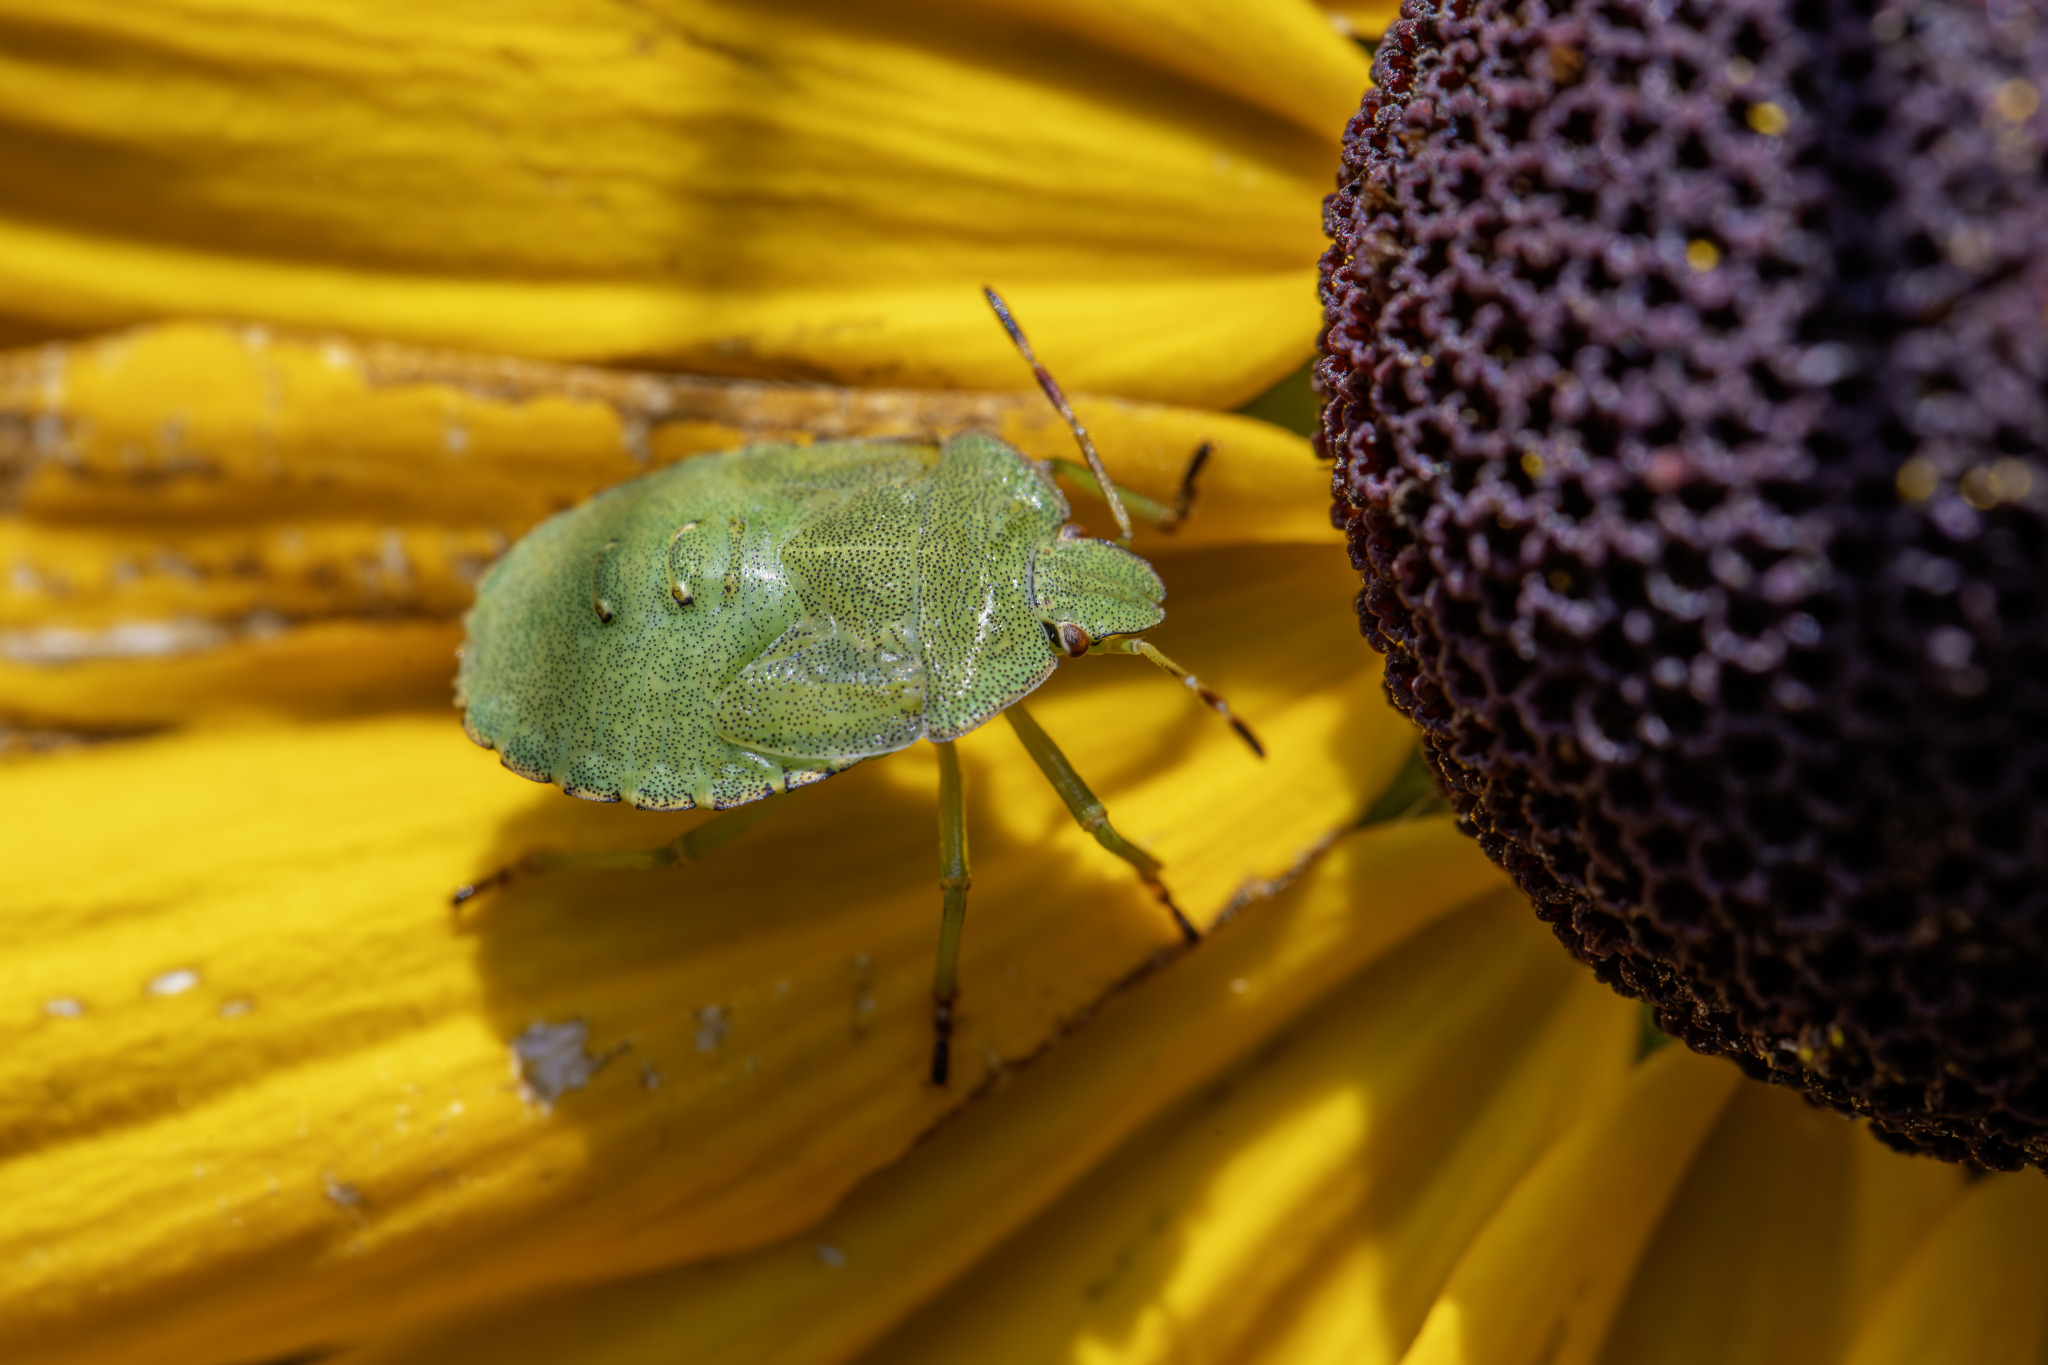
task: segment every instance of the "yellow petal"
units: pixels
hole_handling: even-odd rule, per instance
[[[1874,1141],[1865,1127],[1809,1105],[1788,1090],[1742,1085],[1710,1135],[1646,1251],[1601,1359],[1609,1365],[1804,1365],[1837,1359],[1925,1237],[1964,1193],[1964,1175],[1959,1167],[1901,1155]],[[1934,1353],[1919,1360],[1975,1359]]]
[[[1662,1213],[1742,1077],[1731,1065],[1668,1046],[1642,1064],[1624,1090],[1546,1156],[1476,1239],[1433,1307],[1403,1365],[1581,1365],[1596,1358],[1637,1262]]]
[[[1414,932],[1479,895],[1498,895],[1499,876],[1443,818],[1379,827],[1341,843],[1285,893],[1238,916],[1196,951],[1146,981],[1000,1092],[961,1114],[900,1163],[872,1177],[816,1229],[753,1255],[521,1301],[347,1356],[348,1365],[398,1365],[466,1357],[518,1365],[573,1359],[595,1365],[687,1359],[695,1365],[798,1365],[842,1360],[890,1328],[1034,1217],[1153,1120],[1259,1050],[1306,1009]]]
[[[2035,1365],[2048,1356],[2048,1185],[2032,1173],[1991,1176],[1977,1183],[1923,1249],[1878,1310],[1867,1319],[1846,1365],[1928,1365],[1932,1362],[1965,1362],[1969,1365]]]
[[[947,1108],[1072,1026],[1107,992],[1178,942],[1161,908],[1069,818],[1003,725],[964,739],[974,871],[954,1090],[924,1084],[936,891],[930,749],[880,759],[790,798],[788,810],[702,866],[663,874],[563,874],[519,882],[458,923],[446,905],[451,887],[538,847],[646,847],[693,820],[576,802],[508,776],[444,712],[343,724],[251,726],[0,765],[0,825],[10,832],[9,896],[0,921],[0,1143],[0,1263],[11,1267],[0,1354],[56,1361],[241,1359],[360,1338],[476,1300],[755,1247],[815,1222],[862,1176],[902,1156]],[[1127,660],[1075,660],[1033,709],[1105,798],[1120,827],[1161,854],[1180,902],[1203,921],[1292,867],[1389,777],[1410,746],[1402,725],[1376,697],[1368,654],[1328,646],[1350,586],[1342,559],[1317,546],[1180,554],[1174,642],[1263,728],[1273,759],[1261,765],[1171,682]],[[595,1072],[546,1111],[516,1084],[512,1043],[537,1025],[560,1058]],[[1299,997],[1284,975],[1263,1007],[1284,1014]],[[1491,877],[1475,856],[1450,881],[1469,888]]]
[[[1369,39],[1375,39],[1400,17],[1401,6],[1398,0],[1318,0],[1319,4],[1332,18],[1340,23],[1341,31]]]
[[[416,4],[388,0],[143,0],[117,7],[12,0],[0,5],[0,134],[11,154],[0,206],[0,337],[110,327],[177,313],[233,316],[557,358],[654,359],[699,371],[875,384],[996,387],[1013,382],[1015,361],[977,294],[984,281],[1002,287],[1070,387],[1223,407],[1244,401],[1296,366],[1312,347],[1320,213],[1341,129],[1367,82],[1365,58],[1303,0],[896,6],[823,12],[792,1],[738,6],[681,0],[654,11],[582,0]]]
[[[753,442],[994,431],[1036,456],[1072,456],[1071,438],[1041,394],[849,389],[625,373],[186,322],[0,356],[0,444],[0,466],[14,469],[18,491],[0,531],[0,715],[41,727],[138,728],[226,710],[262,709],[302,715],[444,701],[459,617],[479,570],[544,515],[664,462]],[[1192,517],[1174,535],[1145,534],[1144,552],[1250,542],[1335,544],[1325,513],[1327,473],[1300,438],[1249,418],[1082,395],[1076,403],[1122,480],[1169,499],[1197,446],[1214,446]],[[1099,503],[1077,495],[1076,516],[1105,526]]]
[[[1135,1136],[1022,1235],[863,1359],[895,1365],[941,1361],[1130,1363],[1246,1360],[1391,1364],[1400,1355],[1468,1239],[1554,1138],[1622,1081],[1639,1034],[1635,1010],[1580,974],[1510,892],[1441,922],[1369,970],[1260,1054]]]

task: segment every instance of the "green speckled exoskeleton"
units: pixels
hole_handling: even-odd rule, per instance
[[[694,458],[608,490],[542,524],[512,548],[483,579],[469,619],[456,688],[467,734],[516,773],[582,798],[661,810],[727,811],[666,846],[637,853],[539,853],[456,894],[458,903],[520,871],[565,867],[655,868],[693,859],[760,818],[764,799],[926,739],[938,747],[942,917],[934,993],[933,1081],[945,1083],[968,879],[962,782],[954,740],[1002,713],[1079,822],[1154,889],[1189,942],[1199,934],[1167,894],[1157,860],[1121,836],[1072,765],[1020,704],[1066,657],[1113,652],[1141,656],[1176,675],[1258,746],[1222,700],[1139,636],[1163,620],[1164,585],[1150,564],[1128,550],[1130,520],[1087,435],[993,290],[987,297],[1081,445],[1089,478],[1117,516],[1121,544],[1083,536],[1047,467],[990,435],[964,434],[943,442],[858,441],[754,447]],[[1149,504],[1150,513],[1170,522],[1177,511]]]

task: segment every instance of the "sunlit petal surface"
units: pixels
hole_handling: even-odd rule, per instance
[[[509,5],[483,0],[144,0],[118,5],[0,2],[0,140],[10,171],[0,203],[0,339],[21,339],[180,314],[228,315],[538,356],[649,360],[705,372],[878,384],[1004,387],[1015,363],[975,292],[986,281],[1007,291],[1071,387],[1218,406],[1246,400],[1311,352],[1319,212],[1339,134],[1368,80],[1366,58],[1308,0],[827,5],[798,0],[529,0]]]
[[[470,1348],[500,1360],[816,1362],[845,1360],[1049,1205],[1056,1220],[1086,1194],[1053,1204],[1103,1164],[1125,1170],[1146,1151],[1170,1168],[1188,1161],[1160,1148],[1178,1126],[1210,1115],[1218,1082],[1259,1071],[1269,1048],[1296,1049],[1281,1032],[1317,1001],[1406,973],[1357,973],[1403,941],[1477,898],[1498,898],[1498,882],[1440,818],[1382,827],[1342,843],[1286,893],[1232,921],[1196,953],[1162,971],[1002,1091],[943,1129],[910,1159],[871,1180],[818,1228],[762,1254],[540,1300],[367,1352],[364,1362],[430,1361]],[[1323,1070],[1326,1097],[1365,1100],[1359,1075]],[[1068,1313],[1064,1300],[1019,1288],[1014,1309]],[[1472,941],[1488,917],[1464,914],[1452,940]],[[1444,972],[1442,947],[1409,962]],[[1035,1227],[1021,1245],[1039,1243]]]
[[[452,914],[451,889],[536,848],[646,847],[697,820],[584,804],[514,778],[463,738],[445,698],[461,579],[425,552],[387,587],[415,620],[390,624],[373,585],[249,552],[205,558],[206,536],[369,547],[402,507],[420,544],[508,537],[626,462],[619,408],[550,370],[517,395],[383,375],[310,344],[257,346],[253,387],[231,363],[195,368],[203,382],[95,398],[96,377],[157,345],[251,355],[247,338],[191,329],[112,342],[64,360],[63,458],[25,448],[20,511],[5,524],[27,573],[9,640],[143,622],[220,630],[197,646],[90,659],[18,650],[7,709],[74,737],[100,697],[157,694],[164,667],[245,651],[179,706],[110,718],[188,727],[161,738],[69,749],[0,766],[0,821],[12,840],[0,996],[11,1003],[0,1053],[1,1261],[14,1267],[0,1350],[48,1359],[223,1360],[362,1338],[469,1303],[763,1246],[816,1222],[862,1177],[899,1158],[946,1112],[1077,1025],[1123,982],[1178,953],[1164,909],[1077,827],[1003,725],[964,740],[974,871],[954,1087],[925,1084],[936,889],[934,763],[923,745],[792,796],[772,822],[701,866],[663,874],[566,874],[528,879]],[[1363,810],[1406,759],[1407,737],[1375,694],[1372,656],[1333,628],[1351,593],[1326,527],[1273,539],[1230,492],[1321,478],[1298,439],[1248,420],[1100,405],[1104,437],[1132,432],[1131,480],[1174,480],[1199,437],[1216,441],[1210,511],[1148,547],[1171,591],[1161,646],[1197,667],[1258,725],[1272,757],[1261,763],[1171,680],[1131,659],[1076,660],[1033,700],[1033,711],[1107,800],[1121,829],[1163,858],[1178,899],[1203,924],[1262,898]],[[227,629],[256,603],[282,599],[355,642],[347,686],[294,721],[296,678],[272,676],[259,651],[307,629],[286,614],[259,640]],[[1010,413],[1003,399],[840,394],[845,420],[915,425],[935,414]],[[181,404],[180,460],[122,462],[128,437],[156,434]],[[730,443],[683,420],[641,431],[651,460],[671,435]],[[514,439],[513,403],[542,405],[556,422]],[[1467,897],[1492,876],[1450,843]],[[448,450],[450,414],[491,438]],[[747,418],[756,432],[797,420],[769,403]],[[114,573],[122,559],[203,570]],[[167,514],[123,516],[151,489]]]
[[[0,513],[0,1359],[83,1365],[220,1365],[329,1352],[338,1365],[895,1365],[925,1361],[1291,1365],[2039,1365],[2048,1346],[2048,1196],[2038,1178],[1969,1179],[1644,1035],[1636,1012],[1577,972],[1466,838],[1403,794],[1410,735],[1384,708],[1326,511],[1328,474],[1287,430],[1222,412],[1297,368],[1312,348],[1319,204],[1376,35],[1398,8],[1380,0],[982,0],[841,7],[796,0],[139,0],[122,6],[0,0],[0,346]],[[1006,291],[1124,482],[1169,499],[1199,446],[1214,451],[1188,524],[1138,541],[1170,586],[1160,645],[1229,694],[1272,751],[1262,765],[1168,680],[1128,658],[1071,663],[1030,704],[1211,935],[1185,952],[1158,904],[1076,827],[1000,723],[963,741],[974,872],[954,1087],[924,1083],[937,900],[932,755],[920,748],[836,776],[696,868],[531,878],[452,913],[452,887],[536,848],[646,848],[699,820],[581,804],[513,778],[462,738],[447,700],[460,619],[482,567],[545,515],[656,466],[750,442],[993,431],[1039,457],[1073,452],[978,299],[983,282]],[[1301,428],[1282,387],[1255,410]]]
[[[424,1365],[472,1348],[506,1362],[914,1362],[971,1359],[1074,1362],[1600,1362],[2033,1362],[2043,1334],[2040,1202],[2031,1183],[2000,1177],[1970,1188],[1954,1168],[1886,1151],[1850,1124],[1671,1047],[1638,1062],[1640,1015],[1568,966],[1510,895],[1467,896],[1456,860],[1425,851],[1440,827],[1429,821],[1351,837],[1295,887],[1115,1004],[1058,1052],[855,1194],[819,1226],[755,1255],[492,1308],[344,1357],[348,1365]],[[1313,977],[1301,974],[1347,917],[1361,937]],[[1276,973],[1258,934],[1284,935],[1296,965]],[[1290,996],[1277,1030],[1267,1012],[1277,987]]]
[[[624,373],[188,322],[0,355],[0,470],[14,507],[0,525],[0,717],[46,728],[129,730],[250,708],[302,716],[346,714],[371,706],[444,704],[459,621],[481,568],[546,514],[662,463],[753,442],[995,431],[1035,456],[1074,457],[1073,440],[1040,394],[836,388]],[[1144,533],[1141,552],[1251,544],[1332,544],[1322,500],[1327,477],[1298,436],[1243,417],[1082,395],[1075,401],[1121,480],[1170,500],[1198,446],[1213,446],[1191,518],[1171,536]],[[1106,530],[1101,504],[1076,493],[1077,517]],[[1018,362],[1008,378],[1029,383]]]
[[[1538,936],[1513,932],[1511,898],[1498,896],[1445,920],[1353,981],[1249,1065],[1228,1073],[1126,1145],[1065,1200],[958,1289],[871,1352],[872,1362],[941,1362],[974,1356],[999,1361],[1171,1362],[1212,1359],[1394,1361],[1477,1224],[1579,1113],[1620,1084],[1637,1042],[1633,1013],[1580,980]]]

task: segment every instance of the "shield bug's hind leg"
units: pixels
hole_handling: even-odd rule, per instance
[[[1198,930],[1174,902],[1159,875],[1162,866],[1156,858],[1123,837],[1109,822],[1107,811],[1052,740],[1021,705],[1013,705],[1004,712],[1024,746],[1081,826],[1109,851],[1128,863],[1165,906],[1185,939],[1192,944],[1201,938]]]
[[[953,1012],[958,993],[957,965],[970,879],[968,864],[962,779],[955,743],[934,741],[939,761],[939,841],[942,918],[933,985],[933,1048],[930,1073],[933,1084],[946,1085],[949,1077]]]
[[[1205,442],[1197,448],[1183,474],[1180,486],[1172,503],[1165,503],[1115,483],[1114,488],[1119,500],[1136,516],[1151,523],[1161,531],[1170,532],[1178,528],[1190,513],[1197,493],[1197,480],[1212,451],[1212,444]],[[1089,493],[1101,497],[1101,489],[1091,468],[1072,460],[1053,458],[1046,461],[1049,466]]]
[[[1229,724],[1255,755],[1262,759],[1266,756],[1262,743],[1245,723],[1233,713],[1228,703],[1222,696],[1206,686],[1196,677],[1148,642],[1134,637],[1122,637],[1097,643],[1089,652],[1124,654],[1144,658],[1177,679]]]
[[[654,870],[696,862],[712,850],[753,827],[785,804],[786,796],[780,794],[719,812],[668,843],[654,848],[636,850],[536,851],[480,880],[457,888],[451,902],[458,909],[484,891],[500,888],[521,876],[564,870],[608,870],[637,871]]]

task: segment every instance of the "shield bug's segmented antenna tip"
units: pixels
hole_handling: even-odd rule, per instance
[[[1092,441],[1057,382],[1043,364],[1037,360],[1027,339],[1002,298],[993,288],[983,285],[984,295],[1022,357],[1031,367],[1039,385],[1070,428],[1118,525],[1117,544],[1128,546],[1134,537],[1132,523]]]
[[[1237,716],[1223,697],[1147,641],[1132,636],[1104,642],[1096,648],[1099,652],[1125,654],[1144,658],[1179,681],[1228,724],[1257,758],[1266,758],[1264,746],[1247,724]]]

